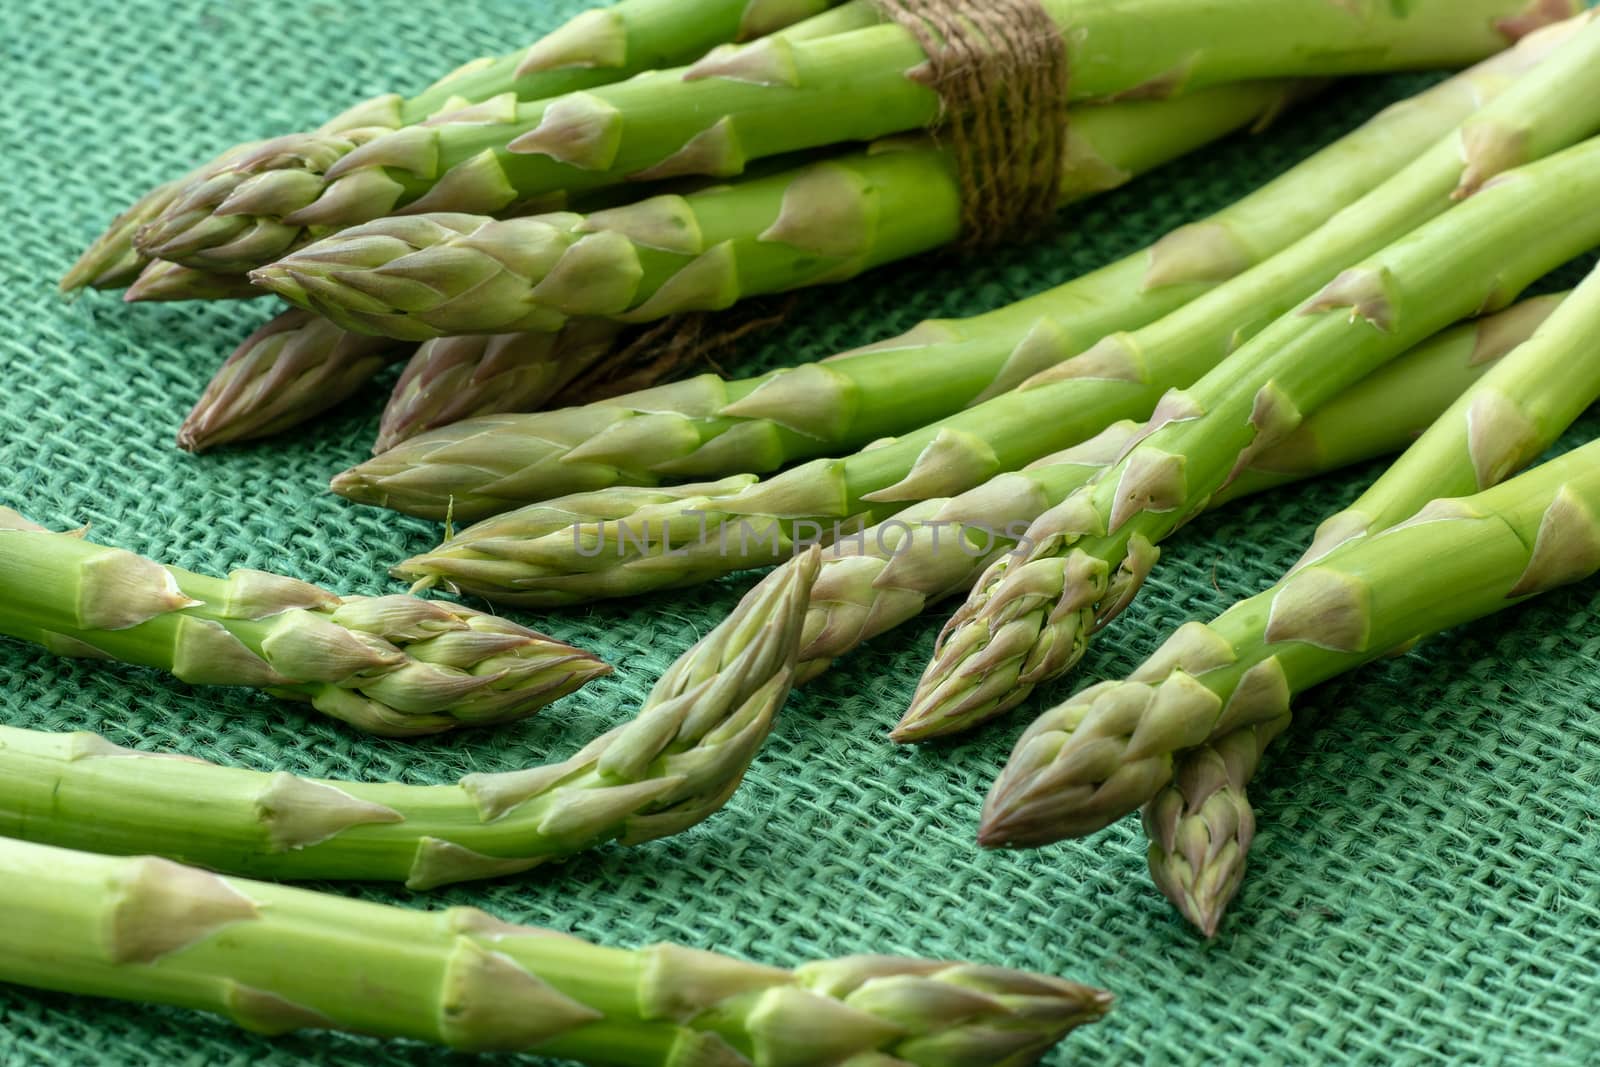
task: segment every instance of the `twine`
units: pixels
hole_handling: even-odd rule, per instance
[[[969,247],[1003,243],[1052,219],[1058,206],[1067,139],[1068,57],[1060,29],[1036,0],[875,0],[884,14],[912,34],[929,59],[908,75],[939,93],[943,113],[933,132],[947,141],[958,169],[963,217],[963,245]]]

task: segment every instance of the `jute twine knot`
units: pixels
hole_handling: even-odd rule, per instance
[[[933,133],[947,143],[958,168],[963,216],[963,245],[969,247],[1003,243],[1050,220],[1057,209],[1067,143],[1068,55],[1060,29],[1036,0],[875,0],[884,14],[912,34],[929,59],[908,75],[939,93],[944,111]]]

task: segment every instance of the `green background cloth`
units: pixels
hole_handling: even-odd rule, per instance
[[[1321,713],[1276,748],[1253,793],[1262,821],[1250,876],[1218,941],[1202,944],[1149,885],[1134,819],[1088,840],[1014,855],[978,851],[973,835],[982,795],[1026,718],[1021,712],[963,743],[908,751],[885,742],[922,668],[939,616],[874,643],[796,696],[728,809],[689,833],[633,850],[612,848],[515,879],[418,895],[383,886],[321,887],[414,906],[470,905],[620,946],[669,939],[780,964],[864,951],[969,959],[1066,975],[1113,989],[1120,1001],[1105,1024],[1078,1032],[1051,1061],[1477,1063],[1595,1062],[1600,1042],[1600,862],[1599,587],[1593,583],[1451,634],[1315,693],[1306,706]],[[351,594],[395,591],[385,567],[434,542],[431,524],[347,504],[323,491],[327,477],[366,454],[383,396],[379,388],[292,439],[194,459],[171,445],[179,421],[225,352],[273,310],[269,302],[125,307],[110,293],[63,302],[54,281],[111,215],[148,187],[234,142],[311,126],[367,94],[421,85],[467,58],[524,44],[582,5],[563,2],[2,0],[0,18],[5,94],[0,116],[0,292],[0,458],[6,502],[57,528],[90,522],[97,538],[208,573],[244,565],[285,571]],[[61,660],[16,642],[0,641],[0,722],[43,730],[94,729],[121,744],[300,774],[431,783],[558,758],[629,714],[663,668],[719,619],[749,582],[746,575],[702,590],[523,619],[602,654],[618,672],[521,726],[416,743],[379,741],[253,692],[187,688],[151,671]],[[1238,138],[1080,208],[1031,248],[928,261],[808,296],[793,322],[746,357],[749,367],[806,359],[887,336],[927,316],[980,312],[1080,274],[1226,203],[1429,79],[1411,76],[1353,82],[1299,108],[1265,136]],[[0,1064],[435,1063],[435,1049],[320,1035],[257,1039],[211,1017],[0,986]],[[1233,507],[1178,536],[1136,607],[1098,640],[1078,674],[1043,698],[1129,670],[1172,629],[1262,588],[1298,555],[1317,523],[1375,475],[1371,468]]]

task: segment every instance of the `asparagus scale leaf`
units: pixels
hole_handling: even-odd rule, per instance
[[[506,923],[472,907],[426,912],[235,879],[151,857],[113,858],[0,839],[0,895],[13,919],[0,930],[0,979],[55,990],[174,1005],[217,1013],[252,1031],[273,1035],[319,1029],[415,1039],[466,1052],[529,1052],[610,1067],[843,1067],[868,1063],[909,1067],[1017,1067],[1035,1062],[1075,1027],[1096,1021],[1110,1009],[1108,993],[1060,979],[989,966],[878,956],[855,956],[781,969],[667,943],[634,950],[601,947],[555,931]]]
[[[195,574],[69,534],[47,532],[11,510],[0,507],[0,583],[9,593],[0,617],[0,633],[37,643],[59,655],[120,661],[158,667],[189,683],[251,686],[288,699],[307,701],[321,712],[376,734],[408,736],[522,718],[610,669],[589,654],[503,619],[449,603],[402,596],[342,598],[311,584],[261,571],[237,570],[224,580]]]

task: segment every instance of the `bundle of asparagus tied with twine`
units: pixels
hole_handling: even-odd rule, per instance
[[[412,341],[458,333],[554,332],[583,316],[645,323],[665,316],[681,328],[648,334],[575,322],[578,338],[499,338],[491,348],[368,342],[290,315],[244,342],[180,429],[180,444],[196,450],[282,431],[348,398],[391,360],[413,361],[386,417],[378,449],[444,420],[612,393],[619,377],[589,367],[609,347],[634,384],[702,365],[744,334],[747,326],[678,319],[750,296],[832,281],[930,248],[1002,243],[1032,231],[1061,204],[1105,189],[1274,112],[1300,89],[1246,80],[1458,63],[1479,57],[1568,6],[1474,0],[1467,11],[1433,0],[1416,10],[1328,12],[1325,2],[1238,0],[1225,11],[1198,13],[1172,0],[1142,0],[1139,9],[1106,13],[1080,0],[1010,0],[1006,5],[818,0],[629,0],[582,16],[521,52],[468,64],[413,98],[375,97],[311,132],[240,147],[140,200],[73,267],[64,287],[131,285],[130,299],[259,295],[243,272],[346,327]],[[657,196],[626,205],[639,182],[735,177],[759,159],[890,136],[871,150],[736,182],[731,188]],[[1129,24],[1164,27],[1144,48],[1125,56],[1114,42]],[[938,144],[900,137],[937,123]],[[1194,32],[1218,42],[1191,56]],[[879,107],[858,106],[867,89]]]
[[[600,847],[657,841],[710,819],[737,790],[794,687],[945,597],[966,594],[892,738],[927,742],[994,720],[1079,662],[1090,639],[1128,609],[1179,527],[1235,500],[1383,454],[1404,454],[1354,505],[1327,520],[1302,562],[1271,589],[1179,631],[1131,677],[1088,687],[1029,726],[989,795],[978,840],[990,847],[1042,846],[1142,810],[1155,884],[1209,936],[1241,885],[1256,825],[1247,787],[1306,689],[1416,641],[1600,571],[1600,444],[1586,445],[1522,474],[1600,395],[1600,271],[1572,293],[1514,302],[1528,284],[1599,242],[1600,160],[1600,21],[1565,0],[1381,3],[1033,0],[629,0],[581,16],[519,53],[470,63],[415,97],[380,96],[312,131],[236,148],[137,202],[77,263],[62,287],[127,288],[130,299],[229,298],[271,290],[294,302],[230,356],[179,433],[197,451],[298,426],[404,359],[372,458],[333,481],[350,499],[471,525],[394,572],[417,584],[546,608],[693,584],[754,566],[780,564],[665,672],[631,718],[555,762],[433,786],[304,778],[121,747],[97,735],[0,728],[0,862],[22,921],[0,939],[0,979],[207,1009],[269,1034],[310,1027],[417,1038],[468,1051],[530,1051],[617,1065],[1021,1067],[1109,1008],[1108,995],[1058,979],[966,964],[859,955],[785,971],[682,948],[606,949],[461,909],[426,915],[223,876],[393,881],[417,890],[517,874]],[[187,683],[255,686],[375,733],[403,736],[518,719],[608,670],[597,659],[521,625],[438,599],[347,596],[257,570],[211,579],[0,513],[0,631],[62,654],[161,667]],[[1384,113],[1231,207],[1166,235],[1142,252],[1017,304],[763,376],[654,384],[784,316],[782,305],[732,305],[844,279],[916,253],[1018,242],[1068,205],[1275,114],[1332,74],[1482,62]]]

